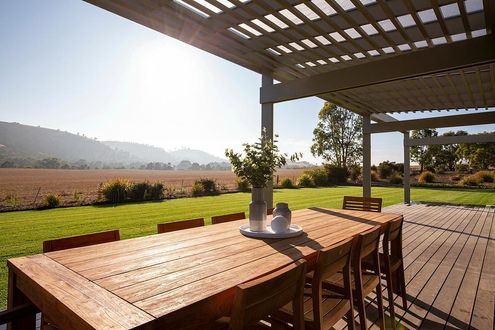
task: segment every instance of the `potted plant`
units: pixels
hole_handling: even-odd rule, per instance
[[[267,205],[263,195],[263,191],[272,180],[274,171],[287,163],[288,156],[279,152],[276,142],[268,138],[265,129],[259,141],[252,144],[243,144],[244,150],[244,156],[240,153],[236,153],[231,149],[225,150],[225,155],[229,158],[233,171],[239,178],[248,182],[252,187],[252,199],[249,209],[250,230],[255,231],[262,231],[266,230],[266,223]],[[290,157],[292,161],[299,159],[300,155],[296,154]]]

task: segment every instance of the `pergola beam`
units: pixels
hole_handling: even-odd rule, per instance
[[[386,122],[371,124],[367,127],[363,128],[363,132],[368,133],[381,133],[398,131],[401,132],[412,130],[431,128],[441,128],[448,127],[465,126],[489,124],[495,123],[495,111],[490,112],[486,111],[481,113],[468,114],[448,116],[428,118],[390,122]]]
[[[495,142],[495,136],[494,132],[489,134],[482,134],[459,136],[443,136],[431,137],[416,139],[409,139],[405,145],[408,146],[440,145],[457,144],[466,143],[488,143]]]
[[[324,73],[304,78],[297,79],[270,86],[262,87],[260,91],[260,103],[273,103],[320,95],[326,93],[404,79],[411,78],[495,62],[495,38],[492,34],[484,36],[407,53],[381,60],[370,62]]]

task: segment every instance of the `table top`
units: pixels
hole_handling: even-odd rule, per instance
[[[253,239],[240,234],[238,228],[248,220],[243,220],[155,235],[13,259],[8,260],[9,269],[17,275],[16,286],[59,326],[66,325],[71,328],[102,328],[177,327],[228,314],[235,286],[273,271],[301,258],[307,258],[310,268],[314,262],[318,250],[371,228],[403,216],[398,214],[355,211],[336,209],[312,208],[292,212],[292,222],[303,227],[304,232],[301,236],[285,239]]]

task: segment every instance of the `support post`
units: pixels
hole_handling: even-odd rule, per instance
[[[262,103],[261,106],[261,127],[262,131],[266,130],[267,137],[273,141],[274,136],[273,121],[273,111],[274,107],[273,103]],[[273,181],[270,181],[264,191],[264,198],[267,204],[267,208],[273,208]],[[273,85],[273,78],[271,74],[262,74],[262,87],[269,86]]]
[[[363,167],[362,174],[363,180],[362,178],[363,184],[363,197],[371,197],[371,134],[369,133],[370,119],[370,115],[363,115],[363,142],[362,146],[363,150]]]
[[[404,203],[409,205],[410,203],[410,156],[409,135],[409,131],[407,131],[403,133],[404,139],[404,147],[403,145],[404,151],[404,175],[403,179],[404,199]]]

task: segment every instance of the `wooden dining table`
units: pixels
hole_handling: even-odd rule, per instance
[[[225,315],[229,314],[236,286],[276,270],[302,258],[306,259],[310,269],[314,264],[319,250],[378,225],[382,226],[389,221],[400,218],[400,214],[368,212],[321,208],[311,208],[292,212],[292,223],[302,226],[304,232],[301,236],[284,239],[259,239],[244,237],[238,228],[248,220],[242,220],[167,233],[36,255],[16,258],[8,260],[9,276],[8,308],[31,301],[60,328],[65,329],[149,329],[165,329],[194,328]],[[34,322],[27,319],[21,322]]]

